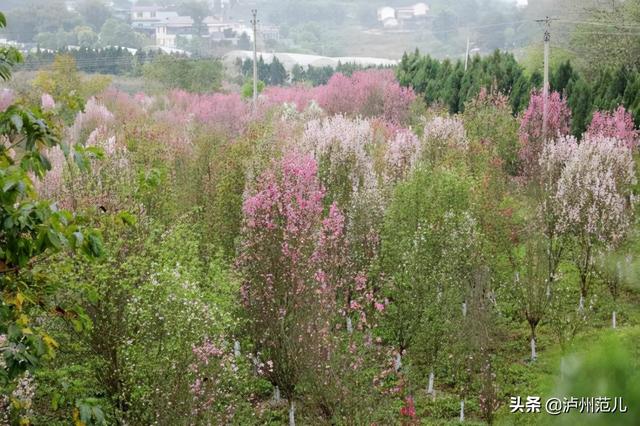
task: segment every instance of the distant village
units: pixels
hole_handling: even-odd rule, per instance
[[[402,29],[409,28],[426,23],[430,18],[430,7],[425,3],[421,2],[410,6],[394,8],[392,7],[382,7],[377,9],[377,18],[380,25],[385,29]]]
[[[111,10],[113,17],[129,24],[133,30],[145,35],[153,44],[150,48],[160,49],[171,53],[180,51],[179,38],[188,40],[198,37],[213,42],[224,42],[240,49],[247,49],[252,44],[254,36],[249,17],[238,19],[231,16],[232,0],[211,0],[210,5],[213,12],[196,24],[191,16],[181,15],[177,6],[146,5],[137,5],[132,3],[107,1],[105,3]],[[424,1],[404,7],[381,7],[377,9],[378,30],[409,30],[423,25],[431,19],[429,6]],[[260,42],[280,42],[280,30],[278,26],[261,23],[258,29]],[[66,6],[69,11],[75,11],[78,0],[66,0]],[[21,45],[10,40],[0,40],[5,43],[17,45],[25,50],[36,46]]]
[[[233,46],[238,46],[244,42],[244,48],[249,48],[253,40],[254,35],[249,19],[238,19],[230,18],[231,0],[211,0],[210,9],[214,12],[209,16],[204,17],[201,22],[196,23],[192,17],[181,15],[177,6],[145,5],[141,6],[123,2],[104,1],[105,5],[110,8],[112,16],[130,25],[133,30],[146,36],[153,44],[149,48],[164,51],[168,53],[188,53],[179,49],[179,38],[190,40],[196,37],[213,42],[225,42]],[[263,42],[271,40],[277,41],[281,38],[278,26],[259,24],[259,39]],[[17,43],[11,40],[1,39],[0,43],[13,45],[24,50],[32,50],[37,47],[32,43]],[[75,11],[77,0],[69,0],[65,2],[68,11]],[[78,46],[67,46],[70,50]]]

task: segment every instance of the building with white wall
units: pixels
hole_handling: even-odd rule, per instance
[[[157,25],[171,19],[178,18],[179,14],[176,10],[155,6],[134,6],[131,10],[131,25],[134,30],[153,34]]]

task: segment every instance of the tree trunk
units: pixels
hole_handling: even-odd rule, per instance
[[[402,365],[402,357],[400,353],[399,352],[396,356],[394,363],[394,367],[396,372],[397,372],[401,369]]]
[[[433,369],[430,371],[429,378],[427,393],[429,394],[433,394],[434,392],[434,373]]]
[[[464,407],[465,403],[463,398],[460,403],[460,417],[459,419],[460,423],[464,422]]]
[[[290,402],[289,417],[289,426],[295,426],[295,404],[293,400]]]
[[[537,359],[536,346],[536,340],[535,336],[532,336],[531,339],[530,343],[531,345],[531,360],[534,361]]]
[[[612,328],[615,329],[616,329],[617,325],[616,311],[614,310],[612,313]]]

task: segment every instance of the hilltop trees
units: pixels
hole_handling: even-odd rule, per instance
[[[77,12],[81,15],[86,23],[95,31],[99,31],[102,27],[106,20],[110,18],[111,12],[102,0],[81,0],[76,7]]]
[[[114,19],[109,18],[105,20],[103,24],[99,27],[100,35],[100,42],[103,47],[111,46],[135,48],[140,48],[144,45],[140,34],[135,32],[127,23]]]
[[[529,107],[530,92],[542,89],[542,75],[538,72],[526,73],[524,67],[516,62],[511,54],[497,52],[490,56],[470,58],[468,69],[465,73],[463,61],[453,63],[449,60],[440,61],[416,52],[405,53],[397,69],[397,78],[403,86],[412,87],[417,94],[421,95],[428,105],[442,105],[447,107],[450,113],[462,112],[466,103],[472,100],[482,88],[495,90],[508,97],[515,115]],[[591,73],[577,72],[569,62],[564,62],[551,71],[550,81],[552,90],[557,91],[570,107],[572,114],[572,134],[579,138],[590,123],[593,112],[597,110],[612,111],[622,105],[633,115],[637,125],[640,115],[640,74],[629,64],[612,64],[607,61],[600,61],[601,66],[591,68]]]

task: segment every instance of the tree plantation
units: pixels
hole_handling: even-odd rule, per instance
[[[62,53],[38,73],[12,73],[23,57],[8,46],[0,51],[0,255],[0,425],[321,425],[566,424],[637,425],[640,414],[640,224],[638,214],[640,73],[627,63],[588,74],[575,71],[568,62],[551,70],[551,91],[506,52],[470,59],[466,72],[463,62],[440,61],[416,52],[405,55],[396,68],[344,67],[303,83],[319,69],[298,69],[299,80],[290,82],[282,64],[260,65],[266,85],[255,103],[227,80],[220,62],[162,55],[143,70],[144,76],[160,85],[145,92],[130,89],[107,76],[79,74],[75,58]],[[248,77],[252,63],[239,63]],[[555,398],[562,404],[552,416]]]

